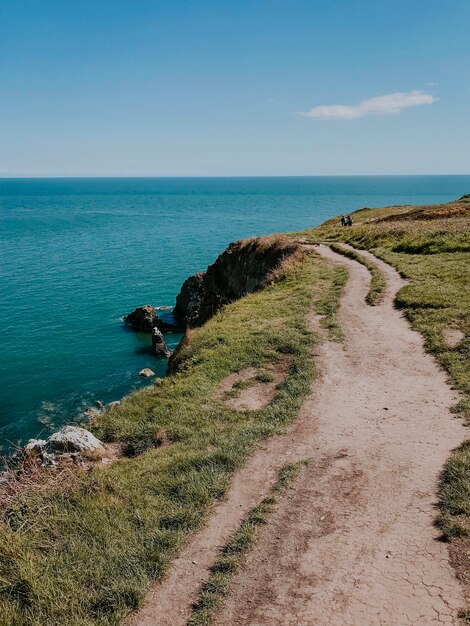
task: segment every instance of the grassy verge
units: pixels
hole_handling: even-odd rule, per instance
[[[348,277],[348,273],[346,269],[342,267],[337,267],[333,269],[329,266],[324,266],[319,276],[322,281],[328,281],[329,286],[328,290],[323,290],[319,297],[314,301],[314,311],[321,317],[320,322],[320,326],[328,331],[329,338],[334,341],[343,341],[344,335],[341,326],[336,315],[341,294]]]
[[[120,623],[140,602],[150,582],[161,577],[189,533],[200,526],[215,501],[224,495],[232,474],[262,438],[281,431],[295,417],[315,375],[311,346],[320,339],[307,329],[306,316],[314,302],[329,310],[332,326],[339,295],[338,272],[317,255],[309,253],[263,290],[225,307],[205,325],[194,332],[179,356],[179,373],[130,396],[126,402],[101,415],[94,426],[95,433],[106,441],[120,442],[128,455],[107,467],[98,467],[79,477],[72,487],[23,495],[0,514],[0,612],[2,626],[106,625]],[[237,412],[216,399],[216,390],[225,376],[248,367],[259,368],[285,358],[289,354],[293,360],[289,371],[270,405],[257,412]]]
[[[462,398],[455,410],[470,422],[470,196],[445,205],[419,207],[390,207],[383,209],[364,209],[354,214],[354,227],[342,228],[336,219],[301,234],[307,241],[316,242],[325,240],[346,242],[358,248],[365,248],[392,265],[407,279],[409,284],[398,292],[395,304],[402,309],[414,328],[423,334],[426,347],[446,370],[452,383],[461,393]],[[440,492],[442,513],[438,521],[445,537],[470,534],[470,445],[468,442],[452,455],[442,477]],[[455,345],[450,345],[444,336],[448,329],[459,330],[463,338]]]
[[[330,246],[332,250],[356,261],[365,266],[369,271],[371,275],[371,282],[370,287],[365,299],[366,303],[372,306],[374,306],[379,303],[381,298],[383,295],[386,285],[385,279],[375,263],[370,261],[356,251],[347,249],[336,243],[331,243]]]
[[[258,527],[266,523],[269,515],[272,511],[279,495],[286,490],[306,462],[302,461],[298,463],[285,465],[279,472],[277,480],[267,496],[255,507],[247,515],[243,520],[239,528],[222,549],[217,560],[211,568],[208,580],[202,585],[196,602],[193,607],[192,615],[186,626],[209,626],[213,623],[224,597],[228,592],[231,580],[242,564],[243,557],[249,550],[256,540]]]
[[[445,468],[441,478],[440,498],[442,513],[439,520],[439,525],[444,531],[447,538],[462,536],[466,536],[470,537],[470,440],[464,443],[459,449],[453,452]]]

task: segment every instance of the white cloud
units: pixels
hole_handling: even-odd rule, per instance
[[[327,105],[314,107],[309,111],[298,114],[316,120],[345,119],[353,119],[363,117],[369,115],[377,115],[396,114],[405,108],[427,104],[431,104],[438,99],[433,96],[420,91],[412,91],[410,92],[397,92],[364,100],[355,105]]]

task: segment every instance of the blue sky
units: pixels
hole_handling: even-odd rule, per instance
[[[109,175],[203,176],[218,175],[290,175],[470,173],[470,0],[184,0],[0,0],[0,176]]]

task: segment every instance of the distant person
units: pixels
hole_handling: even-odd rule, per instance
[[[351,215],[348,215],[346,218],[346,225],[348,226],[352,226],[353,222]]]
[[[342,216],[341,219],[341,224],[343,227],[347,225],[347,220],[345,216]]]

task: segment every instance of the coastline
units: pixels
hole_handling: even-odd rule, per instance
[[[188,536],[206,520],[212,505],[225,495],[234,472],[265,437],[283,432],[288,423],[294,420],[315,376],[311,350],[320,337],[306,328],[305,318],[312,305],[312,289],[314,285],[314,310],[323,317],[322,326],[331,337],[342,338],[335,315],[346,275],[312,252],[294,262],[260,290],[227,304],[202,326],[192,329],[180,353],[176,373],[130,396],[127,401],[97,416],[91,430],[106,445],[118,446],[124,453],[109,464],[84,468],[69,482],[55,484],[49,490],[19,494],[26,510],[10,505],[2,519],[6,541],[2,548],[13,560],[7,570],[8,594],[0,599],[0,607],[9,619],[26,619],[32,610],[43,623],[77,623],[81,620],[122,620],[139,605],[150,580],[160,579]],[[407,207],[358,211],[353,229],[340,230],[335,219],[318,229],[289,235],[291,241],[350,241],[358,247],[372,249],[406,275],[411,284],[399,292],[396,301],[413,325],[426,337],[426,348],[441,362],[465,394],[465,338],[453,347],[442,344],[441,335],[426,330],[426,324],[455,327],[454,315],[461,315],[451,291],[438,306],[428,307],[426,298],[444,297],[427,283],[422,291],[422,274],[413,274],[420,265],[448,271],[447,287],[460,295],[459,306],[466,306],[460,285],[465,276],[458,269],[459,260],[468,254],[461,222],[467,212],[438,215],[442,207],[416,207],[423,212],[408,223],[399,217],[415,209]],[[449,540],[458,527],[461,541],[466,537],[467,513],[457,510],[453,494],[466,487],[450,482],[461,474],[453,472],[441,485],[441,530]],[[275,384],[275,392],[259,410],[240,410],[234,403],[259,385],[272,386],[272,367],[288,362],[287,375]],[[44,578],[44,571],[60,572],[66,583],[60,589],[71,601],[59,607],[50,592],[58,581]],[[42,552],[38,546],[59,536],[71,546],[71,552]],[[449,462],[458,468],[465,467],[469,455],[463,448]],[[28,601],[15,594],[16,584],[27,575]],[[217,391],[227,377],[243,374],[222,395]],[[76,593],[89,580],[94,582],[85,596]],[[22,554],[34,568],[25,573]],[[410,252],[392,250],[405,244]],[[445,252],[435,251],[435,246],[444,246]],[[103,536],[113,539],[103,544]],[[445,238],[439,235],[445,225]],[[57,511],[52,518],[47,511]]]
[[[135,375],[146,366],[163,376],[165,367],[156,371],[145,339],[123,330],[119,317],[146,302],[165,305],[173,303],[184,279],[194,272],[205,269],[231,241],[272,232],[290,232],[319,224],[346,208],[349,212],[360,207],[445,201],[464,193],[470,177],[428,177],[281,178],[181,180],[46,180],[10,181],[2,179],[0,191],[3,217],[2,244],[4,252],[4,293],[9,295],[2,306],[3,349],[0,438],[14,445],[36,435],[44,428],[44,435],[60,427],[64,418],[74,417],[97,400],[106,403],[120,398],[142,383]]]

